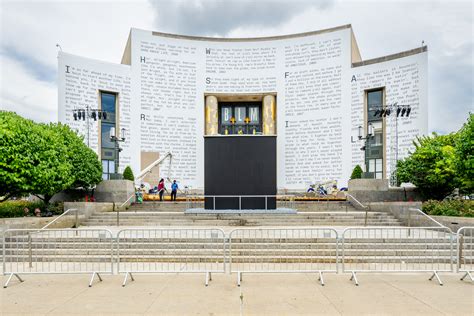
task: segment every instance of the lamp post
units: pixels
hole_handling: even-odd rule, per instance
[[[90,120],[91,118],[95,121],[103,119],[106,120],[107,118],[107,112],[99,109],[93,109],[88,106],[88,105],[84,108],[81,108],[73,109],[73,115],[74,121],[79,121],[81,120],[86,121],[86,128],[87,146],[90,147]]]
[[[364,140],[364,146],[360,148],[361,150],[366,151],[367,147],[367,143],[369,139],[373,138],[375,136],[374,131],[374,129],[372,123],[370,123],[369,122],[368,127],[367,135],[364,137],[362,132],[363,128],[362,126],[358,126],[358,135],[357,140],[354,140],[352,135],[351,137],[351,142],[354,143],[358,141]],[[366,162],[366,170],[368,170],[368,167],[366,159],[363,160]]]
[[[116,135],[115,127],[110,128],[110,140],[115,143],[115,150],[116,154],[115,165],[115,173],[118,173],[119,165],[119,154],[122,150],[119,145],[120,142],[124,142],[125,140],[125,128],[122,128],[119,136]]]

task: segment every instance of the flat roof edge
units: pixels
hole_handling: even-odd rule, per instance
[[[380,57],[375,58],[366,60],[359,62],[352,63],[352,68],[374,64],[384,62],[392,60],[410,56],[418,54],[425,52],[427,52],[427,46],[423,46],[418,48],[417,48],[397,53]]]
[[[183,39],[201,41],[231,42],[246,42],[259,41],[280,40],[284,39],[302,37],[316,35],[320,34],[333,32],[346,29],[350,29],[352,28],[351,24],[343,25],[331,28],[320,30],[300,33],[284,35],[263,37],[245,38],[231,38],[209,37],[202,37],[198,36],[182,35],[166,33],[152,31],[152,35],[157,36],[167,37],[179,39]]]

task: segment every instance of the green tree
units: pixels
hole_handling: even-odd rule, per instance
[[[434,134],[431,136],[418,137],[414,142],[415,150],[409,157],[397,163],[397,177],[400,182],[410,182],[417,186],[421,194],[426,198],[442,199],[456,188],[459,184],[456,172],[456,164],[455,145],[458,137],[457,134],[440,135]]]
[[[29,193],[31,189],[31,184],[29,181],[31,174],[32,157],[34,152],[30,143],[35,141],[38,136],[35,132],[36,131],[34,123],[30,120],[26,120],[15,114],[10,112],[0,112],[0,194],[2,202],[12,196],[21,196]]]
[[[127,166],[124,171],[123,174],[123,179],[127,180],[134,181],[134,177],[132,169],[131,170],[130,166]]]
[[[45,203],[49,203],[49,201],[54,194],[62,190],[73,187],[81,187],[88,188],[101,181],[102,168],[96,154],[84,145],[83,140],[67,126],[60,124],[38,124],[10,112],[0,112],[0,201],[4,201],[10,197],[33,194],[41,198]]]
[[[362,175],[363,171],[360,165],[356,165],[354,168],[352,173],[350,179],[358,179],[362,178]]]
[[[71,170],[72,166],[66,153],[68,149],[61,136],[54,128],[53,124],[38,124],[10,112],[0,112],[0,175],[1,181],[0,190],[3,200],[15,195],[35,194],[47,203],[52,195],[70,186],[73,181]]]
[[[91,149],[86,146],[83,140],[83,137],[78,135],[77,133],[70,129],[70,127],[59,123],[51,125],[61,136],[68,149],[67,154],[72,166],[72,170],[73,182],[70,188],[79,188],[90,189],[102,180],[102,166],[96,153]]]
[[[455,152],[456,156],[456,172],[459,178],[460,182],[461,191],[469,194],[474,192],[474,114],[470,113],[467,121],[458,133],[458,139],[457,139]]]

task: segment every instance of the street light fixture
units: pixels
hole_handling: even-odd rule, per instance
[[[127,131],[123,127],[120,131],[120,136],[117,136],[115,127],[110,128],[110,140],[115,143],[114,147],[116,152],[115,167],[115,172],[118,173],[119,163],[119,154],[122,150],[119,145],[120,142],[124,142],[126,138],[125,137],[125,132]]]
[[[88,106],[88,105],[84,108],[81,108],[73,109],[73,115],[74,121],[82,120],[83,121],[87,121],[86,125],[87,129],[86,128],[87,134],[87,144],[89,148],[90,146],[90,123],[89,119],[91,118],[95,121],[97,121],[97,119],[101,120],[101,118],[106,119],[107,115],[106,112],[99,109],[93,109]]]
[[[392,174],[395,175],[396,165],[398,158],[398,118],[403,117],[408,118],[412,110],[411,105],[400,105],[397,103],[389,105],[383,105],[371,106],[368,111],[373,111],[373,117],[385,117],[390,116],[393,112],[395,120],[395,129],[393,134],[395,137],[395,147],[393,151],[395,155],[395,165],[392,169]],[[396,182],[396,178],[392,177],[393,182]],[[360,136],[358,140],[362,139]],[[363,148],[365,149],[365,145]],[[370,129],[369,132],[370,135]]]

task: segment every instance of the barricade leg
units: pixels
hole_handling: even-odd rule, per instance
[[[237,272],[237,284],[240,288],[242,279],[242,274],[241,272]]]
[[[468,271],[466,272],[465,272],[464,276],[459,280],[463,281],[467,275],[468,277],[469,275],[469,279],[470,278],[472,282],[474,282],[474,278],[472,274]]]
[[[18,274],[14,273],[10,273],[8,278],[6,282],[3,287],[6,288],[7,288],[8,285],[13,276],[15,276],[20,282],[24,282],[24,281]]]
[[[129,278],[133,281],[135,281],[135,280],[131,272],[126,272],[125,275],[124,280],[122,284],[122,286],[123,288],[126,284],[129,276],[131,277]]]
[[[208,286],[209,285],[209,281],[212,281],[212,276],[211,272],[206,272],[206,275],[205,286]]]
[[[318,279],[320,282],[323,287],[325,285],[322,272],[320,270],[319,273],[319,279]]]
[[[89,287],[93,286],[92,285],[92,283],[96,275],[97,275],[98,278],[101,283],[103,281],[99,273],[95,272],[93,272],[89,283]]]
[[[443,286],[443,283],[440,278],[437,272],[435,271],[433,271],[433,275],[429,278],[430,282],[435,276],[438,281],[440,286]]]
[[[360,285],[359,284],[356,276],[356,272],[354,271],[352,271],[352,275],[351,276],[350,281],[354,281],[356,286]]]

